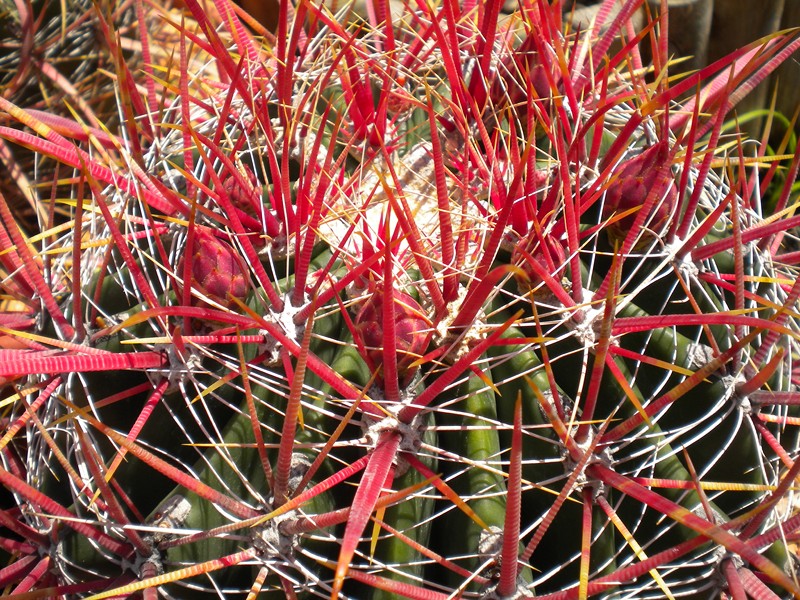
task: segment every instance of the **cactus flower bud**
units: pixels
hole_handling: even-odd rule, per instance
[[[406,87],[406,77],[400,73],[397,79],[387,90],[387,110],[389,114],[393,116],[408,113],[415,105],[415,99]]]
[[[231,245],[204,231],[198,230],[194,240],[194,252],[191,267],[191,283],[192,287],[222,306],[230,308],[236,304],[232,298],[244,299],[248,290],[246,271],[243,261],[239,255]],[[182,259],[177,272],[182,273],[183,263]]]
[[[560,280],[564,273],[566,266],[566,252],[561,242],[551,235],[545,235],[542,241],[537,244],[526,256],[518,250],[515,251],[515,255],[523,254],[521,259],[515,257],[514,264],[519,264],[527,276],[527,280],[520,283],[525,290],[537,290],[543,281],[543,277],[536,271],[543,271],[552,275],[556,282]],[[547,290],[546,286],[543,290]]]
[[[395,345],[397,356],[397,370],[401,385],[407,385],[416,371],[409,366],[426,350],[427,340],[426,333],[431,327],[423,309],[415,299],[406,293],[393,291],[394,311]],[[384,295],[377,290],[360,309],[355,319],[355,333],[366,348],[366,360],[372,370],[383,363],[383,349],[385,344],[383,322],[383,307]]]
[[[549,112],[552,98],[563,86],[561,73],[552,67],[553,60],[543,61],[532,40],[529,39],[515,52],[502,58],[497,77],[493,81],[490,91],[492,113],[498,112],[499,107],[513,106],[518,116],[526,114],[529,100],[538,105],[543,113]],[[555,85],[556,90],[551,89],[551,81]],[[548,78],[548,70],[552,74]]]
[[[259,208],[256,203],[257,196],[255,192],[258,184],[256,177],[251,168],[246,164],[242,166],[243,178],[249,182],[249,188],[245,189],[239,183],[234,175],[229,173],[226,177],[223,177],[222,184],[223,189],[228,196],[232,204],[237,208],[250,215],[257,215]]]
[[[669,170],[669,146],[665,140],[652,146],[633,158],[621,164],[614,179],[607,189],[603,217],[606,219],[634,208],[643,206],[651,190],[655,190],[658,195],[656,201],[644,224],[651,231],[658,235],[668,220],[677,201],[677,190]],[[609,234],[612,238],[623,239],[634,225],[637,215],[635,211],[609,226]]]

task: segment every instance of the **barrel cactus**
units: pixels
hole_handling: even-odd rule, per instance
[[[178,35],[168,62],[116,77],[120,126],[108,131],[79,120],[53,128],[39,115],[0,97],[0,109],[23,128],[0,125],[0,137],[58,164],[68,198],[37,188],[47,221],[28,238],[2,201],[0,372],[3,394],[1,580],[10,597],[522,598],[800,597],[794,542],[800,529],[795,487],[798,474],[798,294],[795,179],[800,152],[788,134],[774,154],[729,132],[737,100],[800,47],[798,34],[783,31],[695,73],[676,78],[666,52],[667,5],[639,31],[630,20],[643,0],[604,1],[591,29],[572,31],[562,2],[527,0],[511,15],[501,14],[502,3],[371,3],[363,18],[322,4],[281,2],[277,33],[267,32],[227,0],[185,0],[186,14],[139,6],[142,29],[169,28]],[[652,65],[642,62],[642,46],[652,49]]]

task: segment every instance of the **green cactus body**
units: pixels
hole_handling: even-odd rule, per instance
[[[505,483],[502,474],[500,437],[494,426],[497,421],[497,408],[495,394],[480,377],[473,375],[458,387],[453,395],[454,402],[443,402],[446,409],[441,411],[437,417],[437,426],[443,428],[439,435],[443,448],[459,447],[458,454],[466,459],[465,463],[456,462],[450,466],[453,487],[463,496],[482,523],[480,524],[459,510],[454,509],[450,511],[442,529],[435,536],[444,541],[448,554],[460,557],[460,564],[469,571],[476,571],[481,562],[478,553],[481,539],[492,527],[502,529],[504,524],[505,504],[503,494]],[[470,463],[487,464],[485,469],[469,468]]]
[[[4,191],[0,196],[0,483],[1,584],[7,597],[332,598],[386,600],[626,598],[800,597],[794,544],[800,528],[794,483],[800,474],[800,335],[797,236],[796,142],[787,134],[773,158],[755,144],[722,140],[724,111],[800,47],[800,33],[786,30],[695,73],[677,78],[657,22],[632,41],[645,0],[604,1],[591,28],[568,26],[569,2],[530,0],[506,19],[499,2],[398,5],[376,2],[361,14],[281,0],[277,32],[267,33],[224,0],[185,0],[185,12],[133,2],[141,26],[116,29],[108,11],[65,16],[65,34],[94,23],[112,58],[118,116],[104,125],[46,65],[77,111],[70,119],[24,105],[17,86],[0,95],[0,157],[40,216],[39,232],[25,230]],[[11,168],[20,148],[57,173]],[[636,41],[657,54],[648,68]],[[30,23],[19,1],[15,28]],[[176,42],[164,48],[164,25]]]
[[[417,550],[404,540],[390,533],[378,542],[376,556],[379,562],[387,566],[386,577],[400,581],[421,583],[425,578],[428,560]],[[384,516],[385,521],[408,538],[425,547],[429,547],[434,507],[435,502],[432,496],[421,494],[409,501],[403,501],[387,510]],[[415,469],[409,469],[395,481],[395,487],[401,490],[421,483],[426,479]],[[423,442],[435,448],[438,444],[438,436],[434,427],[429,422],[424,425]],[[393,597],[391,593],[380,590],[374,590],[371,595],[372,600],[388,600]],[[438,461],[433,457],[420,457],[429,469],[435,472]]]

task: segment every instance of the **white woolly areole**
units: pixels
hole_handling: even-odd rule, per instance
[[[586,347],[595,347],[599,333],[600,322],[603,316],[603,309],[589,306],[582,310],[583,319],[579,321],[572,320],[571,325],[576,337]]]
[[[424,412],[417,414],[410,424],[403,423],[395,416],[400,410],[409,405],[406,403],[393,403],[389,406],[383,406],[391,414],[377,421],[367,416],[363,422],[365,429],[365,438],[370,449],[375,448],[382,434],[386,432],[397,432],[401,437],[395,461],[396,476],[401,476],[407,472],[409,466],[402,456],[405,452],[416,455],[423,443],[422,435],[426,427]]]
[[[279,328],[291,339],[299,345],[305,330],[305,324],[299,325],[295,323],[295,316],[305,308],[306,304],[304,303],[297,307],[292,304],[290,295],[286,294],[283,299],[284,303],[283,310],[276,313],[271,313],[267,318]],[[258,332],[264,338],[264,342],[258,349],[259,353],[268,353],[269,355],[265,360],[265,364],[270,365],[280,364],[280,344],[272,336],[268,331],[262,329]]]

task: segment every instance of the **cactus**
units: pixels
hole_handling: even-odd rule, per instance
[[[403,4],[401,14],[377,0],[364,19],[317,4],[282,2],[274,36],[224,0],[186,1],[186,15],[152,7],[149,20],[178,32],[171,61],[136,75],[118,65],[119,128],[107,131],[76,120],[53,129],[40,115],[0,96],[0,111],[23,127],[0,124],[0,138],[59,165],[69,197],[40,193],[46,221],[36,237],[27,237],[2,198],[0,375],[3,388],[1,580],[9,597],[334,598],[545,598],[800,597],[793,546],[800,528],[795,499],[798,470],[798,345],[795,190],[800,151],[788,134],[773,157],[761,146],[720,137],[730,110],[742,95],[800,47],[798,32],[784,31],[679,79],[666,53],[667,10],[637,34],[629,19],[644,1],[604,2],[591,30],[570,31],[561,2],[530,0],[501,20],[501,4]],[[643,68],[639,43],[655,48],[651,67]]]
[[[131,3],[82,0],[37,0],[27,1],[4,0],[0,5],[0,94],[58,131],[65,129],[75,134],[82,128],[81,122],[93,126],[102,140],[109,141],[103,129],[115,127],[117,115],[114,84],[106,75],[118,63],[120,76],[125,76],[124,69],[137,70],[141,68],[142,53],[119,47],[109,35],[109,23],[123,30],[130,30],[137,16]],[[39,153],[32,153],[26,148],[0,141],[0,190],[13,209],[18,222],[30,232],[36,231],[37,225],[47,223],[47,209],[40,200],[40,193],[32,188],[45,182],[50,186],[61,178],[56,164]],[[51,190],[51,194],[70,196],[69,187]],[[20,127],[20,123],[10,120],[5,125]]]

